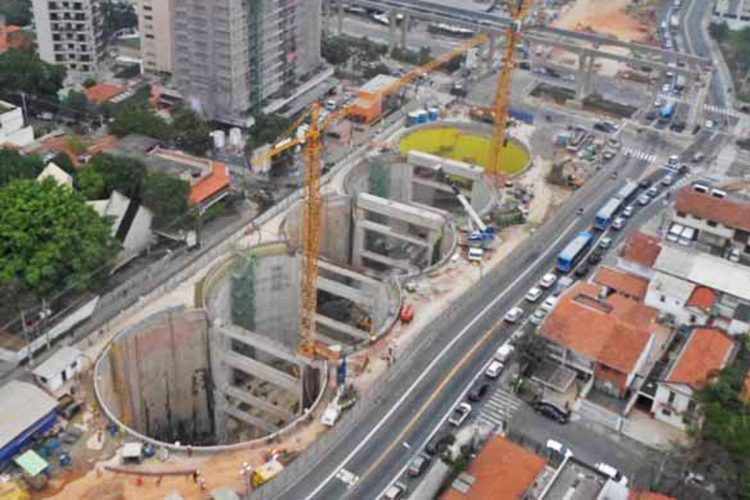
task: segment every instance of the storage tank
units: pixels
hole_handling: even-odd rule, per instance
[[[225,132],[222,130],[216,130],[211,133],[213,140],[215,150],[216,149],[222,149],[225,147],[226,139]]]
[[[232,127],[229,132],[229,143],[231,147],[237,148],[241,148],[244,146],[243,141],[242,133],[241,129],[237,127]]]
[[[432,108],[428,108],[428,118],[430,122],[438,121],[439,117],[439,109],[435,107],[430,107]]]

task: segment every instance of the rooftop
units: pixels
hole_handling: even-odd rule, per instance
[[[96,104],[102,104],[125,92],[126,88],[119,85],[107,83],[100,83],[86,89],[85,90],[85,94],[88,100]]]
[[[647,346],[655,327],[658,314],[656,310],[615,293],[607,298],[599,298],[599,286],[589,283],[578,283],[562,296],[556,307],[543,324],[540,333],[546,338],[577,353],[623,373],[630,373],[634,370],[638,360]]]
[[[605,475],[592,467],[572,457],[566,461],[554,480],[547,490],[543,498],[546,500],[564,499],[569,500],[596,500],[610,479]]]
[[[723,197],[717,197],[708,192],[704,193],[695,190],[693,186],[686,186],[677,193],[675,200],[675,211],[683,212],[702,219],[714,221],[731,228],[750,231],[750,202],[727,195]]]
[[[388,75],[383,74],[379,74],[374,77],[363,85],[360,89],[360,91],[368,94],[372,94],[376,93],[397,82],[398,78]]]
[[[602,266],[593,279],[593,281],[608,288],[613,290],[618,293],[640,301],[645,297],[648,289],[649,280],[636,275],[608,267]]]
[[[190,201],[195,204],[200,204],[205,202],[230,187],[231,181],[228,166],[218,162],[212,162],[212,172],[203,177],[192,186],[190,194]]]
[[[466,473],[475,479],[469,490],[464,493],[452,488],[442,495],[442,500],[455,500],[474,499],[478,500],[493,499],[509,499],[522,498],[527,491],[531,488],[539,475],[545,469],[546,463],[544,459],[524,448],[502,437],[496,437],[488,442],[476,459],[469,466]]]
[[[59,184],[73,187],[73,177],[53,162],[49,162],[42,172],[38,175],[36,180],[41,182],[49,177]]]
[[[716,293],[712,289],[702,286],[696,286],[686,304],[686,305],[700,309],[704,311],[710,311],[717,299]]]
[[[36,376],[48,380],[58,375],[74,362],[84,355],[79,349],[68,346],[63,346],[58,350],[49,358],[37,366],[32,373]]]
[[[631,490],[627,500],[677,500],[676,497],[669,496],[658,493],[647,491],[641,491]]]
[[[744,300],[750,300],[750,267],[735,263],[725,259],[702,252],[670,245],[666,245],[662,250],[654,266],[656,270],[696,284],[705,286],[714,290],[729,294]]]
[[[0,449],[7,445],[35,423],[52,412],[57,406],[59,402],[41,389],[32,384],[13,380],[0,388],[0,407],[6,409],[13,408],[13,411],[3,411],[3,416],[0,420]]]
[[[734,347],[734,341],[721,330],[713,328],[698,328],[693,331],[682,351],[680,352],[666,378],[666,382],[684,384],[696,389],[703,388],[710,379],[726,366]]]
[[[623,246],[621,252],[621,257],[626,260],[648,267],[653,267],[654,264],[661,251],[661,240],[657,237],[638,231],[631,235]]]

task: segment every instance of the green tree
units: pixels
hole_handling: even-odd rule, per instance
[[[196,155],[201,155],[211,148],[211,128],[208,123],[189,108],[180,108],[173,114],[172,131],[171,135],[175,145],[181,149]]]
[[[106,182],[102,174],[98,172],[93,166],[87,166],[80,171],[77,176],[77,183],[79,192],[88,200],[97,200],[105,198],[107,195],[107,189]]]
[[[276,142],[282,135],[286,133],[293,123],[292,120],[281,115],[275,114],[265,115],[267,114],[259,114],[255,116],[255,125],[251,128],[246,147],[248,151],[265,144],[271,144]]]
[[[709,26],[709,33],[713,38],[719,42],[723,42],[729,37],[730,31],[728,26],[726,22],[716,23],[712,22]]]
[[[176,177],[161,173],[150,173],[145,177],[140,198],[143,204],[153,211],[155,216],[154,221],[155,225],[163,227],[184,216],[190,209],[188,201],[190,190],[189,182]]]
[[[66,152],[59,152],[51,161],[63,170],[69,174],[73,176],[77,176],[77,171],[71,159]]]
[[[92,104],[88,100],[87,96],[83,93],[78,91],[72,90],[68,94],[63,101],[62,104],[66,107],[79,112],[86,112],[93,108]]]
[[[118,247],[111,235],[111,224],[96,213],[78,193],[49,179],[41,183],[30,180],[17,180],[0,189],[0,282],[4,285],[19,285],[41,297],[54,290],[70,286],[81,290],[91,283],[93,271],[105,265],[116,254]]]
[[[31,0],[3,0],[0,4],[0,15],[4,16],[7,23],[11,25],[24,26],[28,25],[31,23],[33,16],[31,8]]]
[[[129,134],[140,134],[162,140],[170,139],[171,131],[169,124],[162,118],[149,109],[144,106],[129,106],[115,112],[114,119],[109,128],[111,133],[119,137],[125,136]]]
[[[352,55],[351,46],[344,37],[327,37],[322,40],[321,51],[322,57],[330,64],[336,66],[346,63],[351,56]]]
[[[125,2],[108,2],[102,2],[102,6],[104,21],[104,27],[105,35],[112,35],[117,31],[126,28],[133,28],[137,27],[138,19],[134,6]]]
[[[11,181],[17,179],[32,179],[37,177],[44,168],[44,164],[41,158],[37,156],[23,156],[18,151],[9,149],[0,149],[0,187],[5,185]]]
[[[0,88],[15,92],[22,91],[38,95],[52,97],[57,100],[57,92],[62,88],[66,73],[63,66],[49,64],[42,61],[35,52],[29,52],[12,49],[0,55]]]
[[[381,74],[390,75],[391,71],[387,65],[383,63],[379,63],[371,67],[367,67],[363,73],[363,77],[366,79],[371,79]]]
[[[133,198],[138,198],[140,194],[142,183],[146,170],[145,165],[140,161],[136,159],[105,154],[99,154],[94,157],[87,168],[93,168],[104,180],[107,194],[115,190],[126,196]]]

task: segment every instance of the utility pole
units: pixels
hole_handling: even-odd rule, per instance
[[[22,326],[22,330],[27,343],[27,356],[29,360],[29,366],[33,366],[33,355],[32,340],[30,337],[30,333],[27,326],[25,311],[22,308],[20,312]]]

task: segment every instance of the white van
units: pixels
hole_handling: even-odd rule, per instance
[[[678,241],[685,227],[680,224],[674,223],[670,228],[666,238],[667,241],[676,242]]]
[[[481,262],[483,258],[484,252],[484,250],[480,248],[475,247],[471,247],[468,252],[468,260],[470,261]]]
[[[612,466],[603,462],[601,462],[596,465],[596,469],[600,472],[611,478],[614,481],[626,487],[628,483],[627,477],[623,476],[622,473]]]
[[[685,246],[689,246],[692,244],[695,233],[695,229],[690,227],[685,227],[683,230],[679,239],[679,244]]]

